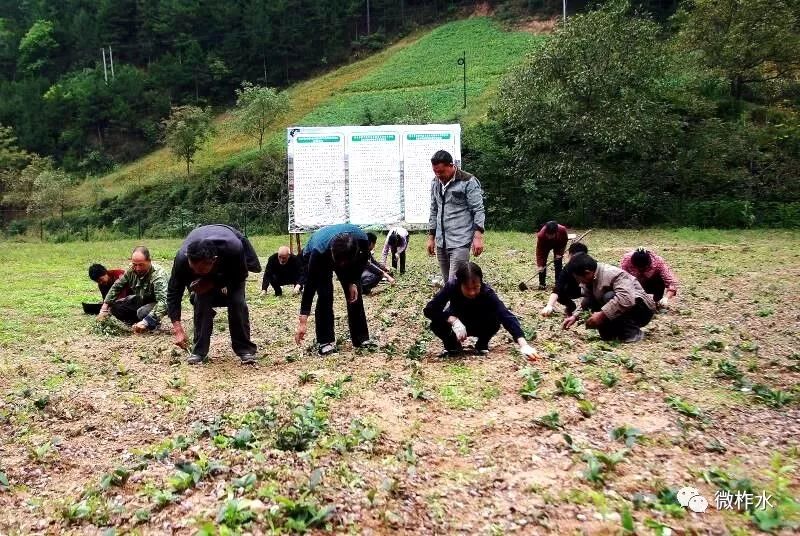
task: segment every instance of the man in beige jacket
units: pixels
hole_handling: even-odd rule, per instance
[[[656,309],[656,304],[644,290],[635,277],[614,266],[598,262],[587,254],[574,256],[565,268],[584,288],[582,303],[573,314],[564,320],[562,327],[567,330],[576,323],[582,310],[589,310],[594,313],[586,320],[586,328],[597,329],[602,340],[620,340],[627,343],[637,342],[643,339],[642,327],[649,323]]]

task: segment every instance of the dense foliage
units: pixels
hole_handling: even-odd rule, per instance
[[[677,29],[673,34],[623,1],[611,1],[597,11],[572,17],[518,69],[506,77],[489,122],[469,132],[467,153],[486,183],[504,197],[503,203],[493,203],[499,221],[511,225],[539,223],[555,214],[576,223],[614,225],[670,223],[731,226],[766,225],[796,225],[800,210],[800,116],[800,84],[797,77],[800,64],[800,4],[795,0],[760,2],[698,0],[687,4],[671,21]]]

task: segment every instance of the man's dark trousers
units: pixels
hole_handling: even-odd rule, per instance
[[[297,280],[289,278],[279,278],[275,276],[271,275],[268,278],[269,284],[275,292],[275,296],[282,296],[282,285],[295,285],[299,282]]]
[[[472,336],[477,337],[476,345],[476,349],[488,349],[489,340],[500,330],[500,325],[499,320],[495,318],[493,322],[484,318],[471,318],[467,317],[463,318],[459,317],[459,319],[466,327],[468,336]],[[443,342],[445,349],[449,351],[458,351],[462,349],[462,344],[456,337],[449,322],[444,320],[431,322],[430,328]],[[445,314],[449,317],[449,313],[445,310]]]
[[[598,328],[598,333],[603,340],[626,340],[637,335],[641,328],[649,323],[653,316],[653,311],[650,310],[641,298],[637,298],[634,306],[612,320],[607,318]],[[598,303],[595,299],[590,305],[592,311],[598,311],[616,295],[612,290],[603,295],[602,303]]]
[[[156,303],[143,304],[141,299],[137,296],[129,296],[115,301],[110,304],[110,311],[112,315],[124,323],[132,325],[142,320],[154,307]]]
[[[315,308],[315,326],[317,343],[321,345],[329,343],[335,343],[335,333],[333,303],[333,281],[332,274],[323,274],[317,284],[317,300]],[[358,288],[358,299],[353,303],[347,303],[348,324],[352,343],[357,347],[369,339],[369,335],[362,294],[362,290],[359,283]],[[348,285],[341,283],[346,301],[349,295]]]
[[[250,329],[249,312],[245,298],[245,289],[242,285],[237,287],[227,289],[227,296],[223,294],[220,289],[214,288],[203,294],[192,294],[191,298],[194,308],[194,342],[193,353],[204,357],[208,355],[211,337],[213,330],[213,320],[216,314],[215,307],[228,307],[228,325],[233,350],[239,356],[255,354],[257,348],[250,338]]]
[[[645,292],[652,295],[655,302],[659,302],[663,298],[666,288],[663,278],[660,274],[656,274],[654,277],[646,281],[642,286]]]

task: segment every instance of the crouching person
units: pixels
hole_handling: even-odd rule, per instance
[[[132,251],[130,268],[120,277],[113,284],[106,294],[97,319],[102,321],[110,315],[133,327],[135,334],[155,330],[166,312],[167,290],[169,276],[163,268],[152,263],[149,250],[143,246],[138,246]]]
[[[614,266],[598,262],[586,253],[572,258],[566,268],[584,288],[584,298],[579,307],[562,324],[563,329],[568,329],[576,323],[582,310],[589,310],[593,312],[586,322],[586,328],[597,329],[602,340],[618,340],[629,343],[641,341],[644,334],[640,328],[649,323],[656,309],[655,303],[642,287],[635,277]]]
[[[207,362],[216,307],[228,307],[228,329],[233,349],[244,365],[256,363],[256,345],[251,341],[249,313],[245,296],[245,285],[249,272],[261,272],[261,265],[250,241],[237,230],[226,225],[213,224],[196,228],[188,234],[175,257],[168,289],[168,310],[173,326],[175,344],[183,348],[188,348],[187,338],[181,320],[181,302],[186,287],[190,292],[190,301],[194,308],[194,329],[192,350],[187,362],[191,365]]]
[[[454,356],[460,355],[463,351],[462,343],[469,336],[477,337],[475,352],[482,355],[488,354],[490,339],[498,332],[501,325],[510,333],[519,346],[519,350],[530,360],[538,357],[537,351],[527,343],[518,320],[507,308],[488,284],[484,283],[481,268],[472,261],[460,266],[456,272],[454,280],[447,283],[433,298],[424,309],[425,316],[431,320],[431,329],[444,343],[445,351],[443,355]]]

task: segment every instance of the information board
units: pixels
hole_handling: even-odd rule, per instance
[[[460,124],[447,125],[410,125],[315,127],[293,127],[287,129],[289,205],[289,232],[307,232],[329,224],[346,222],[377,229],[386,229],[395,225],[402,225],[409,229],[427,229],[430,206],[430,188],[433,177],[430,158],[437,151],[443,149],[452,154],[456,165],[460,165]]]

